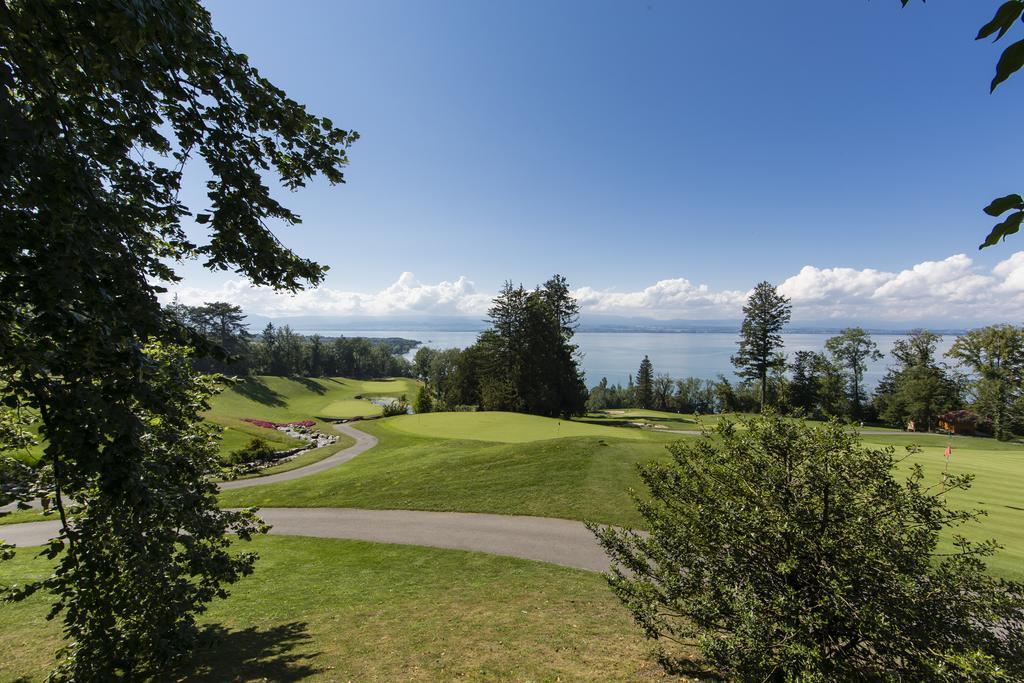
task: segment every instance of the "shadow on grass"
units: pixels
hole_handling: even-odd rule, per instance
[[[230,389],[249,399],[267,406],[278,407],[282,407],[286,405],[283,395],[275,391],[256,378],[250,377],[246,378],[233,384]]]
[[[323,395],[327,393],[327,388],[322,385],[318,382],[308,377],[302,377],[295,376],[288,378],[304,386],[306,389],[319,395]]]
[[[688,680],[707,681],[724,681],[729,680],[717,672],[709,669],[697,657],[679,657],[662,654],[655,658],[667,674],[684,677]]]
[[[297,653],[291,652],[298,646],[306,644],[312,639],[304,622],[292,622],[266,629],[254,627],[230,631],[219,625],[206,626],[202,631],[200,645],[192,661],[183,673],[188,681],[205,681],[260,680],[280,682],[300,681],[324,670],[309,664],[309,660],[320,653]]]

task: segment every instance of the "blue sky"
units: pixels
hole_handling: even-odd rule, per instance
[[[810,265],[819,290],[794,294],[820,299],[813,315],[845,315],[844,305],[888,306],[880,317],[906,316],[909,308],[885,304],[876,290],[889,282],[905,300],[904,274],[925,263],[924,283],[982,278],[962,310],[987,316],[1024,313],[1024,238],[979,253],[976,248],[992,224],[979,210],[994,195],[1020,190],[1016,136],[1024,93],[1024,77],[1013,78],[991,96],[987,90],[1001,47],[972,39],[999,3],[938,1],[901,8],[898,0],[747,2],[217,2],[207,3],[217,28],[269,78],[309,108],[363,135],[351,151],[346,185],[332,188],[320,181],[283,200],[305,219],[301,226],[276,230],[287,245],[332,267],[325,291],[283,304],[195,266],[185,266],[185,298],[233,298],[256,311],[347,312],[345,301],[375,301],[390,289],[426,312],[475,311],[506,277],[532,285],[559,271],[592,295],[594,311],[681,317],[727,317],[735,313],[737,296],[763,278],[780,284]],[[201,176],[194,175],[184,199],[202,210]],[[854,301],[838,295],[868,278],[874,284]],[[667,300],[651,287],[669,281]],[[363,312],[403,310],[365,304]],[[1003,292],[978,304],[986,289]]]

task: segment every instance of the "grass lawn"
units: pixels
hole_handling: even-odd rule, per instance
[[[535,562],[460,551],[300,537],[264,537],[251,544],[262,556],[254,574],[232,588],[229,599],[216,602],[202,620],[207,632],[219,636],[213,647],[204,649],[183,677],[197,681],[498,680],[661,680],[664,676],[649,654],[651,648],[599,575]],[[0,606],[0,680],[42,680],[60,643],[59,624],[45,621],[48,599],[39,593],[23,603]],[[20,583],[48,575],[50,564],[21,549],[15,561],[0,563],[0,583]]]
[[[56,510],[46,515],[41,509],[30,509],[26,510],[16,510],[0,517],[0,526],[8,524],[12,524],[50,520],[56,520],[60,518]],[[0,538],[3,538],[3,533],[0,531]]]
[[[593,412],[579,419],[583,421],[604,425],[636,428],[641,426],[654,430],[673,430],[698,431],[703,428],[712,428],[725,419],[736,421],[753,417],[749,414],[730,413],[703,415],[685,414],[662,411],[631,408],[632,409],[609,409]],[[866,425],[865,430],[901,433],[903,431],[889,427]]]
[[[976,477],[972,487],[967,492],[955,492],[950,495],[950,503],[958,509],[981,508],[988,513],[979,523],[962,527],[958,533],[973,540],[993,538],[1005,546],[988,564],[994,572],[1007,578],[1024,579],[1024,447],[1016,444],[1001,443],[993,439],[961,437],[955,438],[924,434],[891,436],[872,434],[864,437],[865,445],[880,447],[891,445],[896,446],[898,455],[910,443],[917,444],[923,450],[901,465],[905,470],[912,462],[921,463],[928,482],[940,482],[946,463],[943,453],[947,444],[951,444],[953,452],[947,468],[951,474],[973,473]],[[947,542],[944,546],[945,550],[952,550],[952,544]]]
[[[401,416],[388,421],[394,432],[444,439],[472,440],[493,442],[520,443],[567,437],[609,437],[631,439],[643,439],[644,435],[637,432],[611,430],[604,427],[577,421],[570,421],[509,412],[449,412]]]
[[[215,420],[219,418],[253,418],[282,422],[321,418],[340,418],[379,415],[382,409],[368,400],[355,398],[362,395],[367,398],[384,397],[399,397],[404,394],[412,402],[419,388],[415,380],[404,378],[375,381],[338,378],[295,378],[264,376],[255,376],[242,379],[213,398],[208,417]]]
[[[664,446],[674,439],[661,435],[565,422],[559,427],[556,420],[503,413],[440,413],[421,416],[405,416],[361,423],[357,427],[380,438],[380,444],[343,466],[302,479],[265,486],[223,492],[221,500],[224,506],[307,507],[351,507],[481,512],[558,517],[630,525],[641,523],[627,488],[641,486],[635,469],[638,463],[667,456]],[[474,433],[488,440],[428,437],[411,433],[436,423],[446,435]],[[586,435],[544,438],[570,427]],[[509,442],[496,441],[498,434],[505,434]],[[535,441],[523,441],[531,433]]]

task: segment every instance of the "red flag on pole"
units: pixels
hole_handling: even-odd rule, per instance
[[[947,459],[951,456],[951,446],[948,444],[945,450],[944,455]]]

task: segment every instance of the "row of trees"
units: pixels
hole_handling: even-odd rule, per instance
[[[589,391],[587,409],[638,407],[689,413],[752,412],[770,407],[775,411],[819,418],[837,417],[858,421],[878,421],[901,428],[912,422],[917,430],[935,430],[941,415],[968,407],[974,411],[971,419],[1000,438],[1007,438],[1024,427],[1024,328],[998,324],[959,335],[943,361],[938,352],[943,337],[927,330],[915,330],[894,343],[891,353],[892,364],[872,395],[863,384],[868,363],[884,357],[869,333],[860,327],[847,328],[826,341],[824,351],[796,351],[789,360],[783,353],[782,331],[791,314],[790,302],[765,281],[756,286],[744,309],[745,317],[733,362],[742,381],[735,383],[720,375],[714,380],[691,378],[676,379],[656,371],[646,355],[628,385],[611,385],[604,378]]]
[[[797,352],[789,366],[782,352],[781,331],[791,317],[791,303],[768,282],[759,283],[745,305],[738,352],[732,359],[740,376],[759,384],[759,407],[791,408],[812,416],[845,416],[854,419],[877,418],[899,427],[911,421],[929,430],[935,427],[941,414],[970,404],[983,420],[991,421],[993,433],[999,438],[1008,438],[1020,425],[1024,410],[1021,386],[1024,375],[1024,329],[1003,323],[972,331],[958,337],[947,355],[957,367],[938,360],[937,349],[942,337],[921,329],[896,342],[892,350],[893,362],[869,405],[862,378],[869,362],[883,358],[869,334],[861,328],[848,328],[826,342],[826,353]],[[792,378],[787,381],[782,371],[788,369]]]
[[[486,410],[499,410],[565,417],[582,414],[585,410],[586,390],[579,364],[579,348],[571,342],[577,325],[579,310],[564,277],[556,275],[531,291],[507,282],[487,313],[490,327],[480,334],[475,344],[463,350],[446,350],[420,349],[414,358],[413,371],[425,384],[416,406],[417,412],[451,409],[461,406],[478,406]]]
[[[175,302],[167,307],[173,319],[198,336],[214,345],[218,354],[195,359],[196,369],[205,372],[217,372],[234,375],[257,374],[288,376],[341,376],[357,378],[403,376],[411,376],[411,364],[402,355],[415,343],[408,340],[310,336],[295,333],[288,325],[277,327],[269,322],[257,337],[249,332],[245,314],[240,307],[224,302],[207,303],[200,306],[189,306]]]

